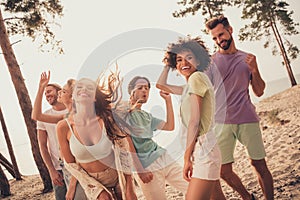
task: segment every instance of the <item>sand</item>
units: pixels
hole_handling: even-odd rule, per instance
[[[263,138],[267,154],[267,164],[273,176],[274,182],[274,187],[275,199],[284,200],[293,200],[300,199],[300,116],[300,86],[298,85],[263,100],[256,104],[256,109],[261,119],[261,126],[263,134]],[[40,194],[43,187],[39,174],[30,176],[23,176],[23,181],[10,180],[12,196],[0,199],[9,199],[13,200],[28,199],[38,199],[51,200],[55,198],[53,192],[45,194]],[[261,199],[263,199],[262,192],[259,186],[255,175],[251,167],[244,148],[238,144],[235,153],[236,161],[234,165],[234,169],[241,178],[243,183],[249,191],[253,192]],[[182,193],[167,185],[166,192],[169,200],[175,200],[184,199]],[[237,193],[235,192],[222,181],[222,187],[227,199],[234,200],[241,199]],[[139,199],[143,200],[142,193],[138,187],[137,191]]]

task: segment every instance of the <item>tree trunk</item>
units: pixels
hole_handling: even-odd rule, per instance
[[[10,188],[10,186],[8,180],[3,171],[0,165],[0,192],[1,196],[6,197],[11,195]]]
[[[15,178],[16,178],[15,173],[13,167],[13,166],[0,152],[0,164],[6,168],[6,169],[11,175],[12,176]]]
[[[283,57],[284,63],[287,70],[288,74],[291,84],[292,87],[296,85],[297,85],[297,83],[293,73],[292,70],[289,59],[288,58],[287,54],[285,49],[280,35],[277,28],[275,21],[271,21],[271,26],[277,42],[279,47],[280,47],[281,54]]]
[[[0,105],[0,119],[2,127],[2,128],[6,142],[8,149],[11,160],[13,167],[16,180],[22,180],[20,172],[18,168],[18,167],[14,153],[10,138],[7,130],[4,118],[1,107]]]
[[[24,80],[22,75],[17,61],[9,40],[8,34],[5,26],[2,14],[0,9],[0,43],[3,54],[11,76],[12,81],[14,85],[22,112],[25,122],[27,129],[28,134],[30,139],[33,156],[34,159],[44,185],[44,191],[50,191],[52,188],[52,184],[50,176],[48,171],[42,159],[39,149],[38,143],[37,141],[36,122],[31,119],[32,106]]]

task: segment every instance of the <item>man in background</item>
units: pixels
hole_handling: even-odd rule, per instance
[[[56,200],[60,200],[64,199],[67,191],[66,185],[64,181],[61,163],[63,162],[60,158],[59,147],[58,142],[56,136],[56,124],[37,121],[37,133],[39,146],[42,157],[45,164],[49,172],[53,185]],[[47,101],[52,107],[44,112],[47,114],[52,115],[62,115],[68,112],[63,104],[57,101],[58,93],[61,89],[60,85],[54,84],[48,84],[45,90],[45,96]]]

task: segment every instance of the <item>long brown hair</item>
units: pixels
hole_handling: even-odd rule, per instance
[[[109,74],[106,79],[102,73],[98,78],[97,82],[97,86],[95,98],[96,99],[95,106],[96,115],[100,117],[104,122],[107,133],[111,140],[123,138],[127,136],[130,132],[130,128],[128,124],[119,116],[117,112],[115,112],[115,108],[112,104],[117,105],[119,101],[120,101],[122,97],[122,93],[121,86],[122,81],[120,78],[120,73],[116,68],[116,71]]]

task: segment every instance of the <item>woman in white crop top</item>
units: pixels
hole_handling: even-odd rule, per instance
[[[127,135],[119,128],[117,121],[113,115],[111,107],[113,93],[118,85],[115,81],[120,81],[113,73],[108,80],[112,80],[107,88],[101,87],[92,80],[85,78],[81,79],[76,83],[73,94],[74,107],[72,112],[66,120],[61,120],[57,126],[57,134],[62,153],[66,163],[66,168],[70,171],[72,175],[76,177],[84,189],[89,199],[137,199],[129,169],[126,174],[116,169],[122,161],[122,156],[116,154],[119,145],[125,144],[121,141],[129,142],[130,150],[134,148],[128,139]],[[125,157],[124,161],[129,157]],[[121,162],[118,158],[121,157]],[[126,182],[125,185],[121,182]]]

